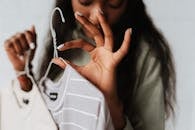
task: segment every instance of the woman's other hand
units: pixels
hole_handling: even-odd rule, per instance
[[[31,29],[25,31],[21,33],[18,33],[14,35],[5,41],[4,45],[7,55],[9,59],[12,64],[15,71],[24,71],[26,58],[27,58],[27,52],[29,49],[33,49],[32,50],[30,58],[30,61],[28,62],[31,62],[33,58],[36,47],[36,36],[35,27],[33,26],[32,25]]]
[[[18,33],[14,35],[5,41],[4,46],[5,50],[10,61],[13,67],[16,72],[24,71],[25,69],[25,64],[28,57],[27,51],[31,49],[31,54],[29,58],[29,64],[30,70],[32,67],[31,62],[34,56],[34,55],[36,48],[36,35],[35,28],[33,25],[30,29],[25,31],[21,33]],[[23,90],[27,91],[31,89],[32,85],[32,83],[28,77],[24,74],[19,76],[18,79]]]

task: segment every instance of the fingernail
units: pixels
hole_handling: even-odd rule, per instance
[[[64,47],[64,44],[62,44],[58,46],[57,49],[59,50]]]
[[[31,50],[35,49],[35,45],[32,41],[29,45],[29,46]]]
[[[132,35],[132,28],[129,28],[130,35]]]
[[[21,56],[20,54],[19,59],[23,61],[24,61],[24,56]]]
[[[82,18],[83,14],[77,11],[75,13],[75,17],[80,16],[81,16]]]

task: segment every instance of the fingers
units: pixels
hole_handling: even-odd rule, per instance
[[[90,32],[94,39],[97,45],[97,47],[99,46],[103,46],[103,44],[105,48],[111,51],[112,51],[113,47],[113,34],[111,29],[109,25],[106,21],[101,12],[97,10],[97,17],[102,30],[104,34],[101,33],[100,29],[93,24],[80,13],[78,12],[75,13],[75,16],[76,18],[87,31]],[[102,36],[103,35],[105,36]]]
[[[104,46],[105,48],[112,51],[113,47],[113,41],[114,43],[113,38],[113,34],[111,29],[109,25],[106,21],[105,17],[103,17],[103,15],[98,9],[97,12],[97,17],[102,28],[104,35],[104,44],[105,42]]]
[[[24,33],[18,33],[16,36],[18,40],[18,45],[20,42],[23,50],[28,50],[29,48],[29,47],[26,43],[28,42],[26,38],[25,37]]]
[[[31,30],[26,30],[24,33],[26,39],[29,47],[30,47],[30,49],[34,50],[36,47],[36,36],[35,27],[33,26],[29,29]],[[34,42],[34,46],[33,44]]]
[[[79,72],[81,72],[82,67],[76,65],[68,61],[63,59],[64,58],[59,57],[61,58],[54,58],[52,59],[52,63],[53,63],[59,66],[63,69],[65,69],[68,64],[70,64],[73,68]]]
[[[68,50],[69,49],[80,48],[88,52],[91,52],[95,47],[91,44],[82,39],[77,39],[79,40],[73,40],[65,43],[58,46],[57,49],[61,51]]]
[[[22,54],[30,48],[32,48],[32,43],[36,43],[36,35],[34,31],[35,31],[34,28],[35,27],[30,28],[33,30],[26,30],[26,31],[22,33],[18,33],[10,38],[5,42],[4,46],[6,50],[13,49],[15,49],[15,52],[20,55]],[[9,47],[14,47],[12,48]],[[10,45],[11,44],[13,45]]]
[[[25,53],[23,51],[24,49],[21,43],[20,44],[20,39],[18,37],[14,36],[12,40],[13,46],[17,54],[21,56],[22,55]]]
[[[130,28],[126,30],[123,42],[120,48],[113,54],[114,56],[113,57],[115,58],[117,63],[119,63],[122,59],[128,52],[129,46],[130,48],[130,43],[131,39],[132,29]]]
[[[32,43],[36,43],[36,35],[34,27],[32,27],[32,28],[24,32],[15,34],[15,35],[5,41],[4,46],[5,49],[9,58],[13,65],[13,66],[18,66],[16,67],[15,68],[15,69],[20,68],[24,68],[22,67],[17,67],[20,66],[22,66],[24,62],[25,56],[26,58],[26,54],[25,52],[31,48],[33,47],[30,47],[30,42],[32,45]],[[35,49],[35,44],[34,45],[34,51]]]
[[[53,63],[59,66],[63,69],[65,69],[66,65],[66,63],[60,58],[53,58],[52,60],[52,64]]]
[[[75,12],[75,17],[80,23],[93,37],[96,43],[97,47],[99,46],[103,46],[104,42],[104,40],[102,34],[98,28],[99,27],[97,27],[93,24],[86,18],[80,13],[79,12]]]
[[[15,47],[12,41],[8,39],[8,40],[5,41],[4,46],[8,56],[12,63],[17,63],[15,62],[19,60],[19,57],[16,55],[19,54],[18,51],[16,51]]]

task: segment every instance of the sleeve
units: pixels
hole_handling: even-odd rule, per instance
[[[164,126],[165,126],[164,122],[165,118],[164,99],[162,78],[160,72],[161,74],[161,66],[160,62],[152,53],[148,51],[148,53],[144,56],[144,60],[142,60],[140,72],[136,86],[133,93],[134,93],[133,98],[133,103],[132,108],[133,106],[132,116],[133,120],[131,122],[132,125],[134,130],[164,130]]]

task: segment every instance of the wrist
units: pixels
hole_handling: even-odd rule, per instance
[[[33,68],[32,64],[29,63],[28,65],[28,69],[25,68],[17,69],[14,70],[15,71],[15,74],[17,78],[21,79],[20,78],[23,79],[25,77],[25,78],[28,78],[28,76],[30,76],[34,78],[34,76],[33,76],[32,68]],[[22,77],[23,77],[23,78]],[[25,79],[24,80],[25,80]]]
[[[124,128],[126,123],[124,114],[123,113],[123,103],[119,100],[117,96],[113,96],[115,97],[106,98],[107,102],[110,112],[112,118],[113,124],[116,130],[120,130]]]
[[[25,74],[23,75],[21,75],[17,77],[18,80],[20,84],[21,88],[23,91],[27,91],[27,92],[31,90],[32,88],[33,83],[32,82],[30,78]]]

